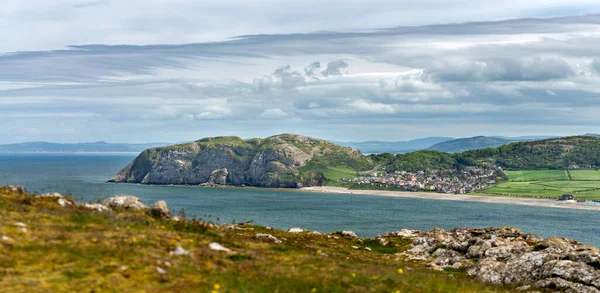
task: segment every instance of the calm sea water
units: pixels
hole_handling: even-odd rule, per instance
[[[306,193],[287,190],[254,189],[250,188],[225,188],[221,189],[192,187],[148,186],[129,184],[110,184],[104,183],[134,158],[136,154],[0,154],[0,184],[19,184],[34,192],[44,192],[53,191],[70,194],[76,199],[87,200],[96,200],[123,193],[137,196],[147,203],[159,200],[166,200],[171,210],[178,211],[184,208],[186,215],[222,223],[248,221],[283,229],[296,226],[323,232],[332,232],[342,230],[351,230],[362,236],[374,236],[382,232],[398,230],[402,228],[419,229],[467,227],[512,226],[547,237],[552,236],[568,237],[600,247],[600,212],[510,205],[478,203],[341,194]]]

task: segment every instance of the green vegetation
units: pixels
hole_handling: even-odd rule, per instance
[[[481,149],[464,152],[461,155],[474,159],[472,160],[489,162],[508,169],[519,169],[523,170],[542,169],[549,169],[562,170],[566,168],[570,165],[579,165],[600,166],[600,138],[587,136],[577,136],[573,137],[569,137],[528,142],[521,142],[513,143],[496,148]]]
[[[439,170],[450,169],[455,169],[459,167],[458,161],[454,155],[437,151],[419,151],[411,153],[397,155],[392,163],[388,165],[387,170],[392,171],[400,170],[409,171],[428,170],[435,169]]]
[[[477,191],[481,194],[521,196],[530,197],[547,197],[556,198],[561,195],[566,193],[573,194],[577,199],[596,200],[600,200],[600,171],[592,170],[524,170],[520,171],[505,171],[510,181],[497,184],[493,187],[483,191]],[[571,178],[569,180],[569,173]]]
[[[508,177],[510,181],[514,182],[533,181],[538,181],[561,180],[568,180],[567,171],[563,170],[519,170],[517,171],[504,171]]]
[[[336,235],[317,235],[306,233],[291,233],[259,226],[237,224],[233,229],[195,220],[169,221],[152,218],[143,211],[102,213],[92,212],[79,207],[61,207],[54,202],[35,198],[27,194],[16,193],[0,188],[0,235],[10,237],[0,241],[0,291],[5,292],[213,292],[226,293],[251,292],[509,292],[505,288],[480,284],[460,270],[439,272],[428,270],[420,262],[410,262],[395,254],[408,250],[408,240],[403,238],[394,239],[384,246],[375,239],[358,239]],[[256,233],[268,233],[282,240],[281,245],[255,239]],[[208,245],[214,241],[230,249],[231,253],[211,250]],[[178,245],[189,251],[191,255],[170,255]],[[27,227],[26,233],[15,223],[24,223]]]
[[[600,166],[600,138],[588,136],[569,137],[526,142],[519,142],[507,144],[496,148],[489,148],[473,150],[453,154],[432,150],[396,155],[386,154],[370,155],[369,157],[374,163],[386,165],[389,171],[400,170],[409,171],[439,169],[460,169],[466,166],[479,166],[483,164],[491,164],[512,170],[565,170],[569,165],[592,166]]]

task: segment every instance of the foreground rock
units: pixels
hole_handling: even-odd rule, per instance
[[[168,208],[168,206],[166,202],[161,200],[154,203],[150,206],[150,214],[154,217],[163,219],[167,219],[171,217],[171,214]]]
[[[597,248],[584,245],[576,241],[564,238],[551,238],[545,239],[533,234],[525,234],[519,229],[508,227],[499,228],[471,229],[462,228],[448,231],[438,228],[428,231],[417,231],[405,230],[379,235],[380,239],[403,237],[412,239],[412,248],[403,254],[407,259],[425,261],[435,270],[447,268],[465,268],[469,274],[486,283],[511,286],[528,285],[543,289],[557,289],[569,292],[600,292],[600,255]]]
[[[72,206],[75,204],[74,201],[67,197],[59,193],[53,192],[51,193],[47,193],[40,195],[36,196],[39,198],[47,198],[56,199],[57,203],[61,206],[64,207],[68,206]]]
[[[281,240],[274,236],[270,234],[259,233],[254,236],[255,240],[256,239],[262,240],[276,244],[281,244],[282,242]]]
[[[113,209],[139,210],[147,208],[142,202],[141,202],[139,198],[129,195],[118,195],[104,200],[103,204]]]

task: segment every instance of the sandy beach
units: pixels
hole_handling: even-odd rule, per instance
[[[510,204],[543,207],[576,209],[600,211],[600,204],[579,203],[570,201],[562,201],[530,198],[508,197],[492,196],[470,195],[462,194],[460,195],[452,194],[417,192],[388,191],[380,190],[352,190],[342,187],[323,186],[319,187],[305,187],[298,190],[308,192],[331,193],[384,196],[410,198],[415,198],[441,200],[466,201],[474,202],[493,203]]]

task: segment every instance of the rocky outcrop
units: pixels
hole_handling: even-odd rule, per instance
[[[163,219],[167,219],[171,217],[171,214],[168,208],[168,206],[166,202],[161,200],[154,203],[150,206],[150,208],[149,212],[153,217]]]
[[[272,187],[293,187],[323,185],[326,179],[321,170],[323,165],[330,166],[341,166],[353,168],[372,168],[372,163],[356,149],[338,146],[323,140],[298,135],[284,134],[261,139],[244,140],[238,137],[218,137],[202,139],[191,143],[147,150],[143,152],[108,182],[125,183],[193,185],[203,184],[209,186],[226,185]]]
[[[137,210],[145,209],[146,207],[140,200],[140,199],[134,196],[128,195],[116,195],[118,196],[111,197],[104,200],[103,204],[113,209]]]
[[[401,255],[410,260],[426,261],[431,268],[438,270],[449,268],[465,268],[468,273],[482,282],[501,285],[520,286],[534,286],[541,289],[557,289],[569,292],[600,292],[600,255],[597,248],[587,246],[573,240],[555,237],[544,239],[536,235],[523,233],[520,229],[508,227],[499,228],[471,229],[462,228],[448,231],[438,228],[428,231],[418,231],[406,230],[378,235],[385,241],[390,238],[401,237],[412,239],[412,248]]]

